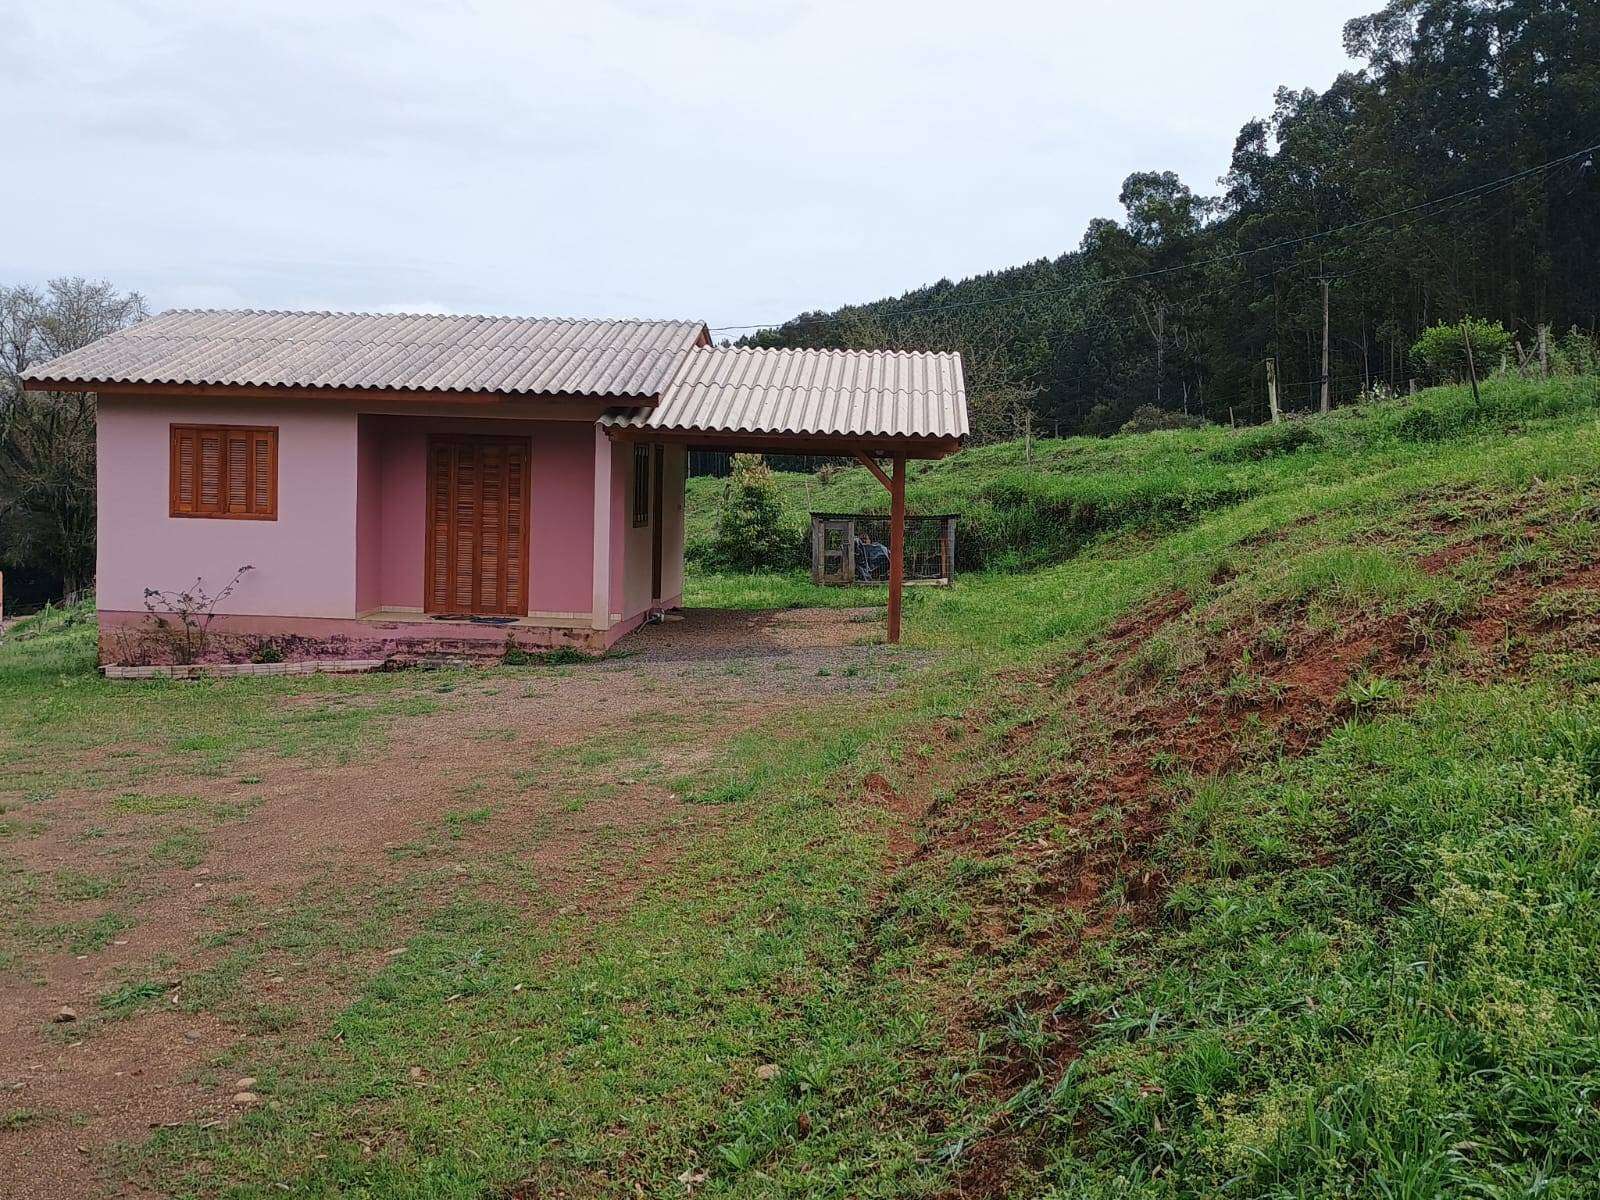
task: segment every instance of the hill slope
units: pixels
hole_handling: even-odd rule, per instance
[[[1592,960],[1600,854],[1593,817],[1600,775],[1600,513],[1592,499],[1600,474],[1593,380],[1566,389],[1498,389],[1478,408],[1459,391],[1278,430],[1168,434],[1046,446],[1028,495],[1130,495],[1126,463],[1195,464],[1195,507],[1083,505],[1108,516],[1099,539],[1062,567],[978,577],[922,601],[912,629],[1014,662],[1001,690],[925,729],[900,769],[867,781],[893,805],[927,793],[926,775],[952,744],[968,746],[956,784],[937,790],[915,846],[871,910],[843,1006],[880,1015],[844,1099],[810,1109],[809,1126],[839,1131],[860,1159],[916,1157],[952,1196],[1333,1195],[1587,1194],[1600,1184],[1591,1097],[1600,1072],[1600,971]],[[993,447],[947,460],[920,480],[943,504],[1015,490],[1016,447]],[[818,1166],[814,1147],[748,1115],[728,1131],[770,1148],[765,1169],[790,1184]]]
[[[154,752],[171,733],[233,731],[255,749],[234,762],[212,737],[174,739],[194,761],[172,803],[211,803],[221,775],[285,765],[260,740],[354,750],[363,721],[384,719],[382,759],[409,765],[433,749],[403,713],[437,713],[498,772],[441,797],[443,827],[388,851],[371,893],[342,871],[300,896],[231,909],[209,974],[177,954],[126,978],[154,1021],[179,1009],[237,1034],[239,1002],[268,1024],[215,1062],[221,1080],[246,1071],[268,1102],[225,1120],[193,1118],[160,1130],[131,1162],[152,1191],[185,1195],[990,1197],[1589,1196],[1599,1191],[1600,837],[1600,386],[1589,380],[1445,391],[1272,430],[1205,430],[1036,446],[974,450],[918,472],[918,495],[980,510],[999,565],[909,597],[905,648],[872,647],[846,692],[805,691],[783,646],[739,663],[676,663],[655,678],[622,657],[605,665],[595,713],[699,670],[715,678],[692,700],[588,744],[543,746],[529,731],[561,704],[549,689],[585,667],[119,688],[93,677],[90,622],[53,614],[0,644],[0,757],[12,764],[3,853],[22,845],[49,788],[121,787],[106,750]],[[657,785],[646,807],[684,806],[669,860],[583,875],[596,900],[546,895],[550,830],[525,814],[553,773],[566,776],[599,848],[622,836],[605,807],[613,788]],[[260,988],[342,939],[337,994],[287,1019]],[[699,596],[815,596],[792,576],[691,580]],[[735,734],[724,701],[736,675],[775,704],[770,719]],[[868,483],[847,473],[826,486],[866,500]],[[6,1123],[41,1126],[55,1116],[17,1110]],[[874,594],[833,588],[829,602],[858,603]],[[869,610],[860,640],[882,637]]]

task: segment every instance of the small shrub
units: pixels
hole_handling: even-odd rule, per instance
[[[1282,422],[1240,432],[1225,445],[1212,453],[1211,458],[1219,463],[1257,461],[1319,447],[1323,443],[1322,435],[1308,420],[1291,418]]]
[[[149,588],[144,589],[144,606],[147,613],[147,637],[164,647],[174,662],[183,665],[194,664],[204,656],[209,642],[209,629],[216,615],[216,607],[231,595],[247,572],[255,569],[250,565],[242,565],[225,585],[214,594],[207,591],[201,576],[186,588],[178,591]]]
[[[1512,335],[1497,321],[1468,318],[1463,322],[1454,324],[1441,323],[1425,330],[1411,348],[1412,360],[1422,363],[1435,381],[1459,381],[1468,378],[1467,334],[1470,334],[1472,360],[1480,379],[1492,372],[1512,347]]]
[[[1584,375],[1600,374],[1600,343],[1574,325],[1567,334],[1553,344],[1550,350],[1550,369],[1553,374]]]
[[[269,664],[280,663],[284,661],[284,654],[276,639],[267,638],[259,641],[251,655],[250,661],[255,664]]]
[[[1351,682],[1345,693],[1345,699],[1358,711],[1368,711],[1392,705],[1403,697],[1403,690],[1397,682],[1383,677],[1365,676]]]
[[[1200,417],[1159,408],[1152,404],[1144,404],[1135,408],[1127,421],[1121,425],[1119,432],[1123,434],[1137,434],[1164,430],[1199,429],[1208,424]]]
[[[784,532],[777,484],[762,455],[734,455],[733,472],[726,485],[712,550],[713,560],[726,569],[748,571],[779,568],[793,564],[795,548]]]

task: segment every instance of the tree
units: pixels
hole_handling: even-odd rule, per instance
[[[1591,0],[1374,0],[1382,8],[1345,25],[1345,47],[1360,65],[1322,89],[1282,88],[1240,129],[1219,199],[1196,196],[1170,171],[1146,171],[1127,176],[1120,198],[1125,216],[1093,220],[1075,251],[796,320],[750,339],[757,345],[960,350],[982,437],[1010,436],[1020,395],[1041,429],[1115,431],[1141,403],[1221,420],[1267,418],[1263,360],[1275,359],[1285,409],[1319,408],[1325,373],[1332,403],[1346,402],[1381,383],[1398,392],[1426,371],[1411,351],[1424,330],[1471,314],[1502,324],[1524,348],[1536,344],[1538,328],[1580,331],[1563,363],[1591,362],[1600,309],[1600,152],[1581,152],[1600,138],[1600,24]],[[1322,368],[1326,287],[1328,370]]]
[[[111,284],[75,278],[53,279],[44,291],[28,286],[0,287],[0,560],[9,568],[30,568],[60,580],[63,591],[75,591],[93,581],[95,550],[95,408],[93,394],[32,392],[24,390],[21,375],[29,368],[137,322],[147,315],[143,298],[136,292],[120,293]]]
[[[782,568],[796,562],[797,543],[785,534],[777,485],[770,468],[761,454],[735,454],[732,460],[732,472],[726,485],[713,548],[713,555],[719,565],[728,569],[744,571]]]

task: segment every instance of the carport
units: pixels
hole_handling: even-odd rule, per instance
[[[852,458],[868,468],[890,494],[890,555],[887,641],[900,641],[903,588],[906,504],[906,465],[909,459],[939,459],[957,450],[968,431],[967,408],[959,355],[939,352],[702,347],[693,354],[656,405],[614,412],[600,420],[612,440],[741,453],[816,455]]]

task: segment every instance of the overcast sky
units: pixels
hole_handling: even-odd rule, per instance
[[[143,291],[154,307],[213,306],[702,318],[716,326],[768,322],[1073,249],[1092,216],[1118,216],[1119,182],[1132,170],[1174,169],[1197,190],[1212,190],[1244,120],[1268,112],[1276,85],[1325,87],[1346,64],[1339,42],[1343,20],[1378,6],[1378,0],[1122,0],[1118,3],[828,0],[269,0],[0,0],[9,43],[3,93],[13,165],[0,283],[79,273]]]

